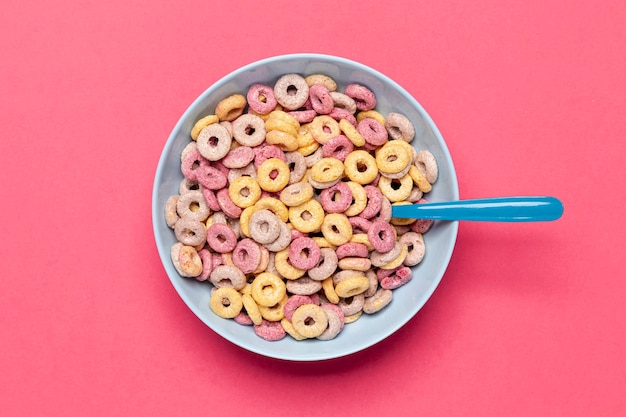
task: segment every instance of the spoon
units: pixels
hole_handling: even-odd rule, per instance
[[[554,197],[540,196],[510,197],[490,198],[426,203],[392,206],[392,218],[407,218],[441,220],[454,220],[505,222],[532,222],[557,220],[563,214],[563,204]]]

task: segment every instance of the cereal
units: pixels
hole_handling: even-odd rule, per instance
[[[411,120],[402,114],[392,111],[384,115],[376,109],[376,97],[367,86],[353,83],[340,90],[333,79],[323,74],[308,75],[284,74],[272,87],[262,83],[252,84],[245,94],[232,94],[219,102],[214,113],[199,118],[190,130],[190,141],[181,152],[181,170],[183,177],[176,194],[166,200],[164,210],[165,220],[177,239],[170,252],[174,267],[181,276],[195,279],[213,287],[209,306],[218,315],[252,327],[258,336],[269,341],[280,340],[287,335],[296,340],[310,339],[331,340],[339,336],[345,324],[354,322],[363,314],[376,314],[392,301],[392,291],[410,281],[413,271],[425,258],[424,234],[434,225],[432,220],[392,219],[392,205],[425,203],[423,196],[431,191],[438,175],[436,160],[428,150],[417,151],[410,143],[417,136]]]

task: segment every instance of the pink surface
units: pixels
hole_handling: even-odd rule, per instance
[[[0,143],[0,195],[4,208],[1,219],[0,414],[9,416],[80,415],[320,415],[342,411],[351,415],[419,415],[438,416],[517,415],[626,416],[626,301],[624,258],[624,152],[626,148],[626,7],[622,0],[515,2],[511,1],[327,2],[249,2],[244,8],[224,1],[7,1],[0,16],[0,121],[3,131]],[[322,363],[287,363],[258,356],[231,345],[202,324],[181,301],[164,272],[155,247],[150,216],[152,180],[163,145],[182,112],[211,83],[240,66],[265,57],[294,52],[328,53],[356,60],[384,72],[414,94],[437,123],[450,148],[458,171],[462,199],[508,195],[554,195],[563,201],[566,213],[558,222],[542,224],[461,224],[457,246],[447,274],[426,307],[392,338],[359,354]]]

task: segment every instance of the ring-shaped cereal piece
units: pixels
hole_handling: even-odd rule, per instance
[[[221,161],[224,166],[229,169],[228,175],[230,173],[230,169],[240,169],[245,167],[249,165],[253,161],[255,156],[254,151],[251,147],[242,145],[234,147],[234,144],[233,146],[226,156]]]
[[[347,216],[356,216],[360,214],[365,209],[367,204],[367,200],[366,193],[364,187],[360,184],[353,181],[349,181],[345,183],[350,189],[352,196],[352,204],[345,210],[344,214]]]
[[[308,123],[314,119],[317,115],[317,111],[310,109],[312,110],[301,110],[291,111],[287,112],[287,113],[300,123]]]
[[[390,112],[385,119],[385,126],[387,130],[390,137],[395,140],[402,140],[406,142],[412,141],[415,135],[415,131],[414,127],[412,123],[405,115],[398,113],[394,112]]]
[[[410,170],[414,165],[409,164],[401,171],[397,173],[388,173],[380,171],[380,175],[386,177],[390,179],[399,179],[405,176],[409,173]]]
[[[291,322],[293,314],[297,308],[303,305],[308,304],[314,304],[310,296],[304,295],[291,295],[285,304],[283,309],[284,317]]]
[[[406,266],[396,267],[389,276],[385,277],[380,280],[380,284],[381,288],[391,290],[398,288],[403,285],[409,282],[412,278],[412,269]]]
[[[303,236],[292,240],[288,250],[288,255],[291,265],[302,270],[309,270],[316,266],[320,260],[321,256],[321,252],[320,248],[314,240],[308,237]]]
[[[358,110],[363,111],[373,110],[376,105],[376,98],[373,92],[368,88],[362,85],[358,84],[351,84],[345,87],[344,93],[355,101]]]
[[[233,265],[224,264],[214,267],[209,277],[209,281],[213,284],[215,288],[227,287],[231,287],[237,290],[243,289],[246,285],[246,278],[244,273],[238,268]]]
[[[264,190],[270,192],[276,192],[280,191],[288,185],[290,176],[290,171],[288,165],[283,161],[277,158],[269,158],[258,167],[257,174],[257,180],[260,187]]]
[[[407,255],[404,261],[404,266],[414,266],[418,264],[423,260],[425,253],[425,247],[424,240],[422,234],[415,232],[407,232],[400,236],[399,241],[401,243],[407,247]]]
[[[286,333],[294,339],[298,341],[306,340],[307,338],[299,334],[294,328],[291,322],[285,317],[283,317],[280,321],[280,323]]]
[[[273,130],[277,130],[282,131],[296,137],[299,133],[301,125],[294,116],[287,112],[280,110],[275,110],[269,114],[267,119],[265,121],[265,126],[267,131]]]
[[[280,194],[280,200],[286,205],[284,206],[292,207],[300,205],[306,202],[312,198],[314,193],[313,187],[310,183],[306,182],[298,182],[293,184],[289,185],[282,190]]]
[[[236,142],[243,146],[254,147],[262,144],[265,139],[266,132],[265,123],[259,116],[249,113],[240,116],[232,122],[232,127],[233,131],[232,135]]]
[[[260,325],[263,319],[258,305],[250,294],[242,294],[242,301],[243,307],[246,311],[249,317],[254,325]]]
[[[347,110],[340,108],[335,107],[328,115],[338,122],[342,120],[346,120],[355,127],[357,123],[356,119],[352,113],[351,113]]]
[[[261,262],[261,250],[258,244],[253,240],[249,238],[245,238],[239,241],[238,241],[232,253],[232,263],[245,274],[253,273],[259,266]]]
[[[353,315],[359,313],[362,309],[365,300],[364,293],[360,293],[351,297],[341,298],[337,306],[343,311],[344,317]]]
[[[348,242],[336,248],[337,259],[342,259],[348,257],[357,257],[368,258],[369,252],[366,246],[359,243]]]
[[[206,240],[207,234],[206,230],[202,222],[198,220],[190,218],[180,218],[174,226],[174,232],[177,239],[179,241],[185,245],[194,247],[200,245]]]
[[[358,275],[345,279],[335,285],[335,291],[340,298],[346,298],[353,297],[366,291],[369,287],[369,282],[368,278],[362,275]]]
[[[274,242],[278,237],[280,233],[280,220],[270,211],[266,209],[262,209],[260,210],[255,210],[250,216],[247,228],[251,238],[257,242],[264,245]]]
[[[406,218],[395,218],[395,217],[391,219],[390,223],[395,226],[397,227],[401,227],[408,226],[414,222],[416,221],[416,219]],[[393,203],[392,205],[392,209],[393,211],[393,207],[405,205],[410,205],[412,204],[407,198],[407,201],[402,201]]]
[[[388,134],[383,124],[372,118],[365,118],[358,123],[356,127],[357,131],[362,135],[365,140],[367,144],[374,146],[380,146],[387,142],[388,138]]]
[[[272,197],[263,197],[257,201],[254,206],[255,210],[268,210],[272,212],[277,218],[283,222],[287,222],[289,218],[288,215],[288,210],[284,203],[277,199]]]
[[[344,135],[339,135],[333,138],[332,138],[323,145],[322,146],[322,152],[324,157],[331,157],[339,160],[343,162],[349,153],[354,150],[354,146],[352,142]]]
[[[250,237],[249,228],[249,224],[251,215],[253,214],[255,210],[255,206],[253,206],[243,209],[239,219],[240,223],[240,227],[242,235],[246,237]]]
[[[322,334],[326,329],[328,325],[328,317],[324,309],[314,304],[306,304],[297,308],[292,315],[292,324],[297,333],[308,338],[314,338]]]
[[[384,288],[379,288],[375,293],[375,294],[365,299],[362,309],[364,313],[369,314],[373,314],[381,310],[385,307],[392,301],[393,297],[392,291]]]
[[[379,269],[384,270],[389,270],[394,269],[400,267],[403,263],[408,253],[407,248],[405,245],[401,244],[401,251],[399,255],[393,260],[386,264],[379,266]]]
[[[305,159],[301,153],[297,152],[285,152],[285,161],[289,168],[290,172],[289,184],[293,184],[301,181],[305,174],[307,169]]]
[[[210,303],[210,307],[213,312],[220,317],[225,318],[234,318],[240,313],[243,307],[243,303],[241,295],[238,291],[230,287],[222,287],[217,289],[211,294]]]
[[[351,238],[350,242],[355,243],[359,243],[363,244],[367,247],[369,251],[373,251],[374,249],[369,240],[367,233],[353,233],[352,240]]]
[[[341,134],[341,130],[337,121],[328,115],[319,115],[311,121],[310,126],[310,132],[315,140],[320,144],[325,144],[328,140]]]
[[[313,109],[319,114],[327,114],[331,112],[334,107],[334,101],[332,97],[328,88],[320,83],[309,86],[309,97],[311,101],[311,105]]]
[[[353,197],[350,187],[344,182],[339,182],[333,186],[323,190],[320,195],[320,202],[322,206],[327,213],[343,213],[350,207]]]
[[[354,125],[345,119],[341,119],[338,124],[339,124],[340,129],[347,138],[352,142],[354,146],[361,147],[365,145],[365,140],[361,134],[358,131]]]
[[[225,188],[228,180],[226,175],[216,167],[207,163],[201,165],[195,170],[196,176],[196,180],[205,188],[212,190],[219,190]]]
[[[305,81],[309,87],[315,84],[321,84],[325,86],[331,93],[337,90],[337,84],[332,78],[327,75],[323,74],[313,74],[306,77]]]
[[[322,182],[314,180],[311,176],[311,170],[309,169],[306,174],[307,181],[312,185],[315,190],[321,190],[332,187],[333,186],[337,184],[341,179],[341,177],[334,179],[336,180]]]
[[[275,305],[281,301],[286,295],[286,289],[285,284],[279,276],[265,271],[264,273],[258,274],[253,280],[251,284],[251,295],[259,306],[263,306],[270,307]]]
[[[416,167],[415,165],[411,165],[408,173],[414,183],[419,189],[423,193],[427,193],[431,191],[432,187],[421,170]]]
[[[381,252],[388,252],[394,247],[396,236],[392,226],[388,222],[382,221],[373,221],[367,234],[369,241],[376,251]]]
[[[322,285],[320,281],[314,280],[307,276],[303,276],[294,280],[287,280],[286,285],[287,291],[292,294],[314,296],[322,289]]]
[[[273,145],[278,147],[285,152],[289,152],[296,151],[298,148],[297,140],[295,136],[285,132],[277,130],[271,130],[266,133],[265,139],[268,144]]]
[[[280,77],[275,84],[274,89],[274,94],[277,101],[281,106],[288,110],[295,110],[303,106],[309,97],[309,87],[304,78],[297,74],[286,74]]]
[[[326,330],[321,334],[316,339],[323,340],[332,340],[340,333],[343,328],[344,324],[344,315],[342,311],[339,307],[334,304],[322,304],[321,308],[325,310],[328,318],[328,325]]]
[[[345,270],[353,270],[365,272],[371,268],[371,262],[369,259],[361,257],[344,257],[338,261],[338,268]]]
[[[347,177],[351,180],[362,185],[371,183],[375,179],[378,174],[378,169],[375,158],[366,151],[364,150],[358,150],[349,154],[344,161],[344,170]]]
[[[282,326],[279,322],[275,322],[269,321],[264,319],[261,325],[254,325],[253,328],[256,335],[263,339],[267,341],[277,341],[283,339],[287,334]]]
[[[360,216],[366,219],[369,219],[375,216],[381,210],[383,196],[379,188],[371,185],[364,186],[367,200],[367,205],[365,209],[360,213]]]
[[[232,251],[235,247],[237,243],[237,238],[235,233],[228,225],[219,223],[214,223],[206,229],[206,241],[210,248],[219,253],[227,253]]]
[[[377,120],[380,124],[384,126],[385,122],[385,117],[379,112],[375,110],[370,110],[366,111],[361,111],[356,114],[356,117],[357,123],[362,121],[363,119],[367,118],[371,118]]]
[[[215,109],[215,115],[222,121],[233,121],[242,114],[247,104],[246,97],[240,94],[234,94],[225,98],[218,103]]]
[[[180,196],[176,194],[174,195],[170,195],[166,201],[164,213],[167,226],[173,229],[176,223],[180,218],[177,212],[177,203]]]
[[[337,294],[335,290],[334,283],[332,277],[328,277],[322,281],[322,290],[326,298],[329,302],[333,304],[337,304],[340,300],[340,298]]]
[[[192,190],[181,195],[177,198],[176,205],[176,212],[180,218],[188,218],[202,222],[206,220],[211,213],[211,209],[208,206],[201,191],[197,190]]]
[[[310,233],[319,230],[324,220],[324,211],[320,203],[314,199],[312,199],[300,205],[289,208],[288,213],[289,220],[293,227],[303,233]]]
[[[428,182],[431,184],[435,183],[438,177],[438,167],[437,162],[433,154],[425,149],[421,151],[417,152],[414,163],[424,174]]]
[[[194,125],[191,130],[190,134],[192,139],[195,140],[197,139],[199,134],[203,128],[211,124],[218,123],[220,119],[215,115],[208,115],[198,120]]]
[[[269,251],[276,252],[280,251],[288,247],[291,242],[291,230],[286,222],[279,221],[279,232],[278,236],[274,241],[267,244],[265,246]]]
[[[407,199],[411,192],[414,184],[413,179],[408,175],[407,175],[399,179],[393,179],[382,176],[379,180],[378,186],[384,196],[391,202],[403,201]]]
[[[172,262],[177,272],[183,277],[198,277],[203,271],[203,266],[202,261],[197,251],[194,247],[185,245],[181,242],[177,242],[171,247],[170,254]]]
[[[284,316],[283,310],[285,304],[288,300],[288,295],[286,294],[279,302],[274,305],[270,306],[265,306],[259,305],[259,309],[263,318],[268,321],[275,322],[279,322]]]
[[[246,208],[252,206],[258,201],[261,195],[261,188],[254,178],[247,176],[243,176],[238,178],[230,184],[228,189],[230,198],[237,207]]]
[[[319,143],[315,142],[317,146],[314,152],[306,156],[305,157],[305,161],[307,168],[310,168],[316,163],[323,158],[323,151]],[[303,148],[299,148],[300,151]]]
[[[298,268],[291,264],[289,260],[289,250],[290,249],[286,248],[276,252],[274,259],[274,265],[281,276],[289,280],[294,280],[299,278],[303,276],[306,272],[306,270]]]
[[[375,159],[380,172],[383,173],[391,173],[393,174],[401,172],[411,165],[412,159],[412,154],[406,152],[405,148],[396,141],[389,141],[376,151]]]
[[[286,162],[286,158],[284,153],[279,147],[274,145],[270,145],[264,142],[263,144],[254,148],[255,158],[253,162],[256,169],[258,169],[262,163],[271,158],[276,158]]]
[[[370,260],[373,266],[378,267],[387,264],[398,257],[401,253],[402,249],[402,244],[396,241],[394,245],[389,251],[385,252],[381,252],[374,250],[370,256]]]
[[[264,114],[268,114],[275,109],[278,103],[274,95],[274,90],[269,86],[259,84],[255,84],[249,88],[246,96],[249,107],[257,113]]]
[[[334,103],[334,106],[337,108],[343,109],[347,111],[352,114],[356,113],[357,108],[356,103],[353,99],[345,94],[336,91],[330,93]]]
[[[231,150],[232,137],[222,125],[216,123],[207,126],[201,131],[196,141],[198,152],[205,158],[210,161],[217,161],[222,159]]]
[[[335,271],[337,267],[338,260],[337,256],[335,252],[332,248],[320,248],[320,260],[316,266],[308,271],[308,276],[312,279],[318,281],[322,281],[332,276]]]
[[[325,239],[330,243],[337,246],[349,242],[353,234],[351,225],[346,215],[339,213],[330,213],[325,216],[321,226],[321,231]]]

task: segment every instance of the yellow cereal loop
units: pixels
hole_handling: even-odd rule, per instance
[[[392,218],[390,222],[392,224],[398,226],[404,226],[409,225],[415,222],[418,219],[402,218]],[[396,202],[392,204],[392,208],[393,206],[406,205],[411,205],[412,203],[408,201],[399,201],[401,202]]]
[[[269,158],[260,165],[257,171],[257,182],[262,189],[269,192],[276,192],[280,191],[288,184],[290,176],[290,170],[288,165],[280,159],[276,158]]]
[[[338,122],[331,117],[327,115],[320,115],[316,116],[310,124],[310,131],[314,139],[319,143],[323,145],[329,140],[334,137],[339,136],[341,132]]]
[[[289,248],[287,248],[275,253],[274,265],[281,276],[287,279],[294,280],[299,278],[303,276],[306,272],[306,270],[300,269],[293,266],[288,262]]]
[[[217,105],[215,110],[215,114],[219,119],[221,121],[232,121],[238,117],[242,114],[247,104],[246,97],[240,94],[234,94],[220,101]]]
[[[352,181],[356,182],[362,185],[371,183],[375,179],[378,174],[378,169],[375,158],[366,151],[364,150],[359,150],[349,153],[344,161],[344,168],[346,176]]]
[[[399,173],[408,167],[412,161],[412,149],[410,153],[396,140],[386,142],[381,148],[376,151],[376,156],[375,158],[379,171],[386,173],[393,174]]]
[[[313,142],[315,143],[301,147],[298,148],[297,151],[298,152],[304,156],[308,156],[312,154],[318,149],[320,145],[318,142]]]
[[[198,120],[195,124],[191,130],[191,139],[196,140],[199,135],[201,130],[205,127],[212,124],[219,122],[219,118],[215,115],[208,115]]]
[[[239,219],[240,228],[243,235],[247,237],[250,237],[249,226],[250,220],[250,216],[254,213],[255,209],[254,205],[249,207],[245,208],[242,212]]]
[[[280,321],[281,325],[287,334],[288,334],[293,338],[298,341],[305,340],[306,338],[298,333],[294,328],[292,324],[287,318],[283,317]]]
[[[306,77],[305,81],[309,87],[315,84],[321,84],[325,86],[331,93],[337,90],[337,85],[335,81],[330,77],[326,75],[322,74],[313,74]]]
[[[353,181],[349,181],[345,183],[351,190],[353,202],[343,213],[347,216],[355,216],[359,214],[366,208],[367,204],[367,196],[364,187],[360,184]]]
[[[255,203],[254,207],[254,211],[267,209],[273,213],[277,218],[286,223],[289,219],[289,215],[288,210],[284,203],[277,199],[272,197],[265,197],[260,199]]]
[[[265,139],[268,144],[278,146],[283,152],[290,152],[298,150],[298,145],[297,140],[295,136],[285,132],[277,130],[271,130],[266,133]]]
[[[261,196],[261,188],[254,178],[247,176],[243,176],[234,180],[229,186],[228,191],[230,199],[232,200],[234,204],[241,208],[246,208],[255,204]]]
[[[337,249],[337,246],[332,244],[325,239],[324,237],[320,236],[314,236],[312,237],[311,237],[320,248],[329,248],[335,250]]]
[[[321,226],[321,230],[324,237],[331,244],[338,246],[343,244],[349,242],[353,235],[352,228],[347,216],[341,213],[330,213],[325,216]]]
[[[432,186],[427,180],[423,173],[414,165],[412,165],[409,170],[408,174],[412,179],[417,186],[423,193],[427,193],[432,190]]]
[[[281,300],[286,294],[286,287],[284,281],[276,275],[265,271],[264,273],[258,274],[251,283],[251,295],[259,306],[264,306],[269,307],[274,305],[281,301]]]
[[[220,317],[225,318],[233,318],[239,314],[243,306],[242,297],[238,291],[230,287],[222,287],[216,289],[212,294],[210,300],[210,307],[213,312]]]
[[[315,338],[324,332],[328,325],[328,317],[323,308],[315,304],[305,304],[298,307],[294,312],[292,318],[292,324],[297,333],[308,338]]]
[[[281,321],[284,317],[284,306],[288,299],[288,295],[286,294],[279,302],[274,305],[270,306],[263,306],[259,305],[259,309],[261,314],[263,318],[267,320],[276,322]]]
[[[265,121],[270,118],[270,114],[272,113],[262,114],[259,113],[254,111],[253,109],[249,108],[248,111],[248,113],[255,115],[259,117],[263,120]],[[279,104],[278,103],[274,111],[282,111],[283,109],[281,105]]]
[[[242,296],[246,294],[248,294],[248,296],[251,292],[251,285],[250,283],[246,283],[246,285],[242,288],[239,291]]]
[[[318,201],[312,199],[298,206],[292,207],[289,208],[288,213],[289,221],[293,224],[294,228],[304,233],[310,233],[319,230],[324,219],[324,211],[321,205]]]
[[[263,318],[259,309],[259,307],[253,298],[250,294],[242,294],[242,300],[243,306],[247,313],[250,318],[255,325],[260,325]]]
[[[358,132],[355,126],[346,119],[341,119],[339,122],[340,129],[343,133],[356,147],[360,147],[365,145],[365,140],[363,136]]]
[[[369,251],[373,251],[374,249],[373,245],[371,243],[367,234],[365,233],[357,233],[353,235],[350,241],[350,242],[355,243],[359,243],[363,244],[367,247]]]
[[[349,324],[354,322],[359,318],[361,317],[363,311],[361,310],[351,315],[348,315],[344,316],[344,324]]]
[[[266,122],[266,130],[272,130],[276,129],[279,130],[288,131],[282,129],[292,129],[296,130],[292,133],[295,137],[300,127],[300,124],[293,116],[286,112],[281,110],[275,110],[270,112],[268,120]]]
[[[311,177],[314,181],[321,182],[330,182],[338,179],[342,177],[344,172],[344,165],[341,160],[330,157],[326,157],[328,158],[323,158],[314,164],[311,168]]]
[[[327,278],[322,281],[322,289],[324,292],[324,294],[330,303],[336,304],[339,303],[340,299],[335,290],[333,281],[332,276]]]
[[[280,194],[280,200],[287,206],[291,207],[300,205],[306,202],[312,198],[314,194],[313,186],[307,181],[302,181],[297,183],[292,184],[283,189]]]
[[[356,117],[357,123],[361,121],[366,118],[371,118],[377,121],[384,126],[385,126],[385,118],[382,114],[375,110],[370,110],[366,111],[362,111],[356,114]]]
[[[348,298],[362,293],[366,291],[369,287],[369,281],[367,277],[357,275],[352,277],[344,279],[335,286],[335,291],[339,297],[344,298]]]
[[[394,269],[400,266],[404,261],[407,255],[408,251],[406,246],[405,245],[401,245],[401,251],[399,255],[393,260],[386,264],[379,267],[379,268],[387,270]]]
[[[392,179],[382,176],[379,178],[378,187],[384,196],[388,198],[391,203],[407,200],[413,188],[413,180],[408,174],[399,179]]]

